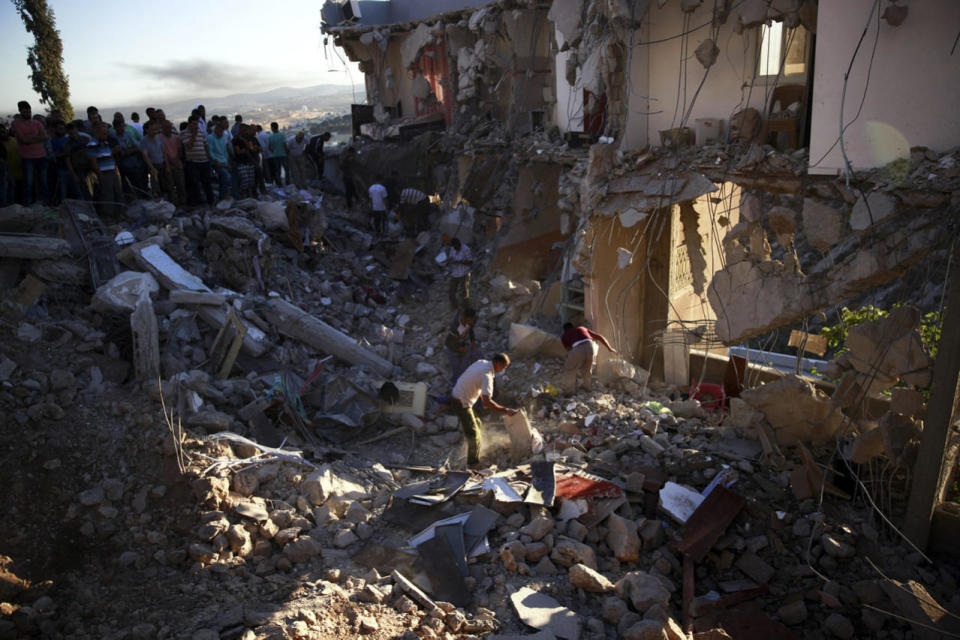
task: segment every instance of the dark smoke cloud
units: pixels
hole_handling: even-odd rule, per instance
[[[212,90],[254,89],[260,86],[259,74],[252,70],[225,63],[206,60],[190,60],[186,61],[173,61],[160,64],[124,63],[125,66],[139,73],[163,83],[175,83],[187,88]]]

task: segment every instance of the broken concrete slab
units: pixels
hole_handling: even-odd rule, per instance
[[[352,501],[367,499],[371,497],[371,489],[367,486],[339,471],[330,465],[326,466],[312,473],[303,481],[302,490],[311,504],[318,505],[330,502],[331,509],[341,515]]]
[[[561,51],[573,45],[579,40],[581,31],[581,19],[584,0],[555,0],[551,5],[547,18],[555,25],[557,32],[557,43]]]
[[[0,258],[21,258],[34,260],[41,259],[57,258],[69,255],[70,251],[70,244],[65,239],[34,235],[5,235],[0,235]]]
[[[741,399],[758,411],[762,412],[772,428],[778,444],[789,445],[804,442],[817,444],[832,440],[843,422],[844,417],[833,405],[829,397],[818,389],[809,381],[794,374],[790,374],[772,382],[741,392]]]
[[[524,460],[532,454],[532,447],[534,435],[536,431],[531,425],[525,410],[521,409],[517,414],[504,416],[504,423],[510,436],[511,446],[511,458],[515,461]]]
[[[154,275],[161,284],[168,290],[175,290],[180,289],[184,290],[209,292],[210,290],[200,279],[184,269],[157,245],[148,245],[132,249],[134,258],[139,265]]]
[[[808,243],[821,250],[826,250],[839,242],[843,237],[846,215],[845,211],[829,205],[817,199],[811,198],[805,198],[801,214],[804,234]]]
[[[565,358],[567,353],[559,337],[532,326],[515,323],[510,325],[509,347],[511,355],[519,359],[527,358],[536,356]]]
[[[281,333],[347,362],[367,367],[373,372],[382,376],[389,376],[394,371],[394,365],[366,347],[360,345],[357,341],[297,307],[279,298],[272,298],[269,305],[264,310],[264,315]]]
[[[154,298],[159,291],[160,286],[154,277],[149,273],[130,271],[123,271],[97,289],[91,300],[91,307],[100,312],[109,312],[121,314],[133,312],[142,294]]]
[[[38,225],[46,221],[46,216],[43,210],[27,207],[17,204],[13,204],[0,209],[0,231],[7,232],[30,232]]]
[[[169,300],[174,303],[181,305],[198,305],[221,306],[228,300],[228,295],[221,293],[213,293],[200,291],[178,290],[172,290],[169,294]]]
[[[130,318],[130,322],[133,339],[134,363],[135,377],[142,382],[155,382],[159,379],[160,371],[159,336],[158,322],[150,297],[144,292],[136,304]]]
[[[896,201],[894,197],[885,193],[874,191],[867,194],[865,199],[862,194],[854,205],[850,215],[850,226],[855,231],[864,231],[896,212]]]
[[[539,593],[528,587],[523,587],[511,594],[510,599],[520,618],[527,625],[537,629],[550,629],[556,637],[566,640],[577,640],[580,635],[580,618],[574,611],[562,606],[552,597]]]
[[[846,341],[848,362],[860,373],[870,376],[880,376],[895,379],[909,372],[926,369],[932,366],[932,359],[927,352],[919,333],[916,329],[920,322],[922,313],[914,307],[904,306],[891,310],[888,316],[876,321],[864,322],[850,329]]]
[[[908,416],[888,410],[879,420],[878,427],[883,446],[884,453],[896,466],[906,463],[905,456],[909,450],[908,446],[911,441],[915,441],[920,435],[923,425]]]
[[[931,251],[943,246],[944,238],[939,230],[940,218],[934,214],[916,216],[906,221],[892,219],[881,222],[877,232],[865,236],[849,235],[805,275],[774,260],[759,262],[744,260],[728,265],[716,273],[708,288],[708,299],[717,316],[716,331],[723,344],[732,345],[808,316],[828,306],[837,304],[873,287],[901,276],[909,266],[930,255]]]

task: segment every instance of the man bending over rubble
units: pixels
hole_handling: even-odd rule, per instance
[[[482,424],[472,408],[479,399],[485,408],[511,416],[516,414],[519,410],[505,407],[492,400],[494,376],[506,370],[510,364],[509,356],[504,353],[498,353],[490,360],[479,359],[471,365],[461,374],[452,391],[454,409],[457,415],[467,443],[467,465],[474,469],[479,463],[479,454]]]
[[[563,327],[564,331],[561,337],[561,342],[568,353],[561,376],[560,389],[565,393],[572,393],[576,386],[578,372],[583,380],[583,387],[589,391],[591,384],[591,377],[599,349],[598,343],[603,345],[612,353],[617,353],[603,336],[583,326],[575,326],[570,323],[565,323]]]

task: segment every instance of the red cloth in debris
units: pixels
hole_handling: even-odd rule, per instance
[[[608,481],[596,480],[571,474],[562,476],[556,478],[556,495],[565,499],[615,498],[621,497],[623,493],[620,487]]]

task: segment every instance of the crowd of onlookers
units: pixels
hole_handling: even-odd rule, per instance
[[[323,180],[324,144],[331,138],[330,132],[308,137],[301,131],[290,137],[280,131],[275,121],[268,128],[243,122],[242,115],[235,115],[232,126],[225,115],[207,115],[204,106],[199,104],[186,121],[174,126],[162,109],[146,108],[143,123],[138,113],[131,113],[129,123],[121,112],[114,113],[110,123],[105,122],[96,107],[87,107],[86,119],[66,122],[59,111],[53,109],[47,117],[33,114],[29,103],[20,101],[17,114],[8,125],[0,123],[0,207],[16,203],[31,207],[36,201],[49,206],[67,198],[92,200],[102,209],[110,213],[129,199],[161,196],[177,206],[211,204],[228,197],[237,198],[266,193],[267,184],[307,186],[308,181]]]

